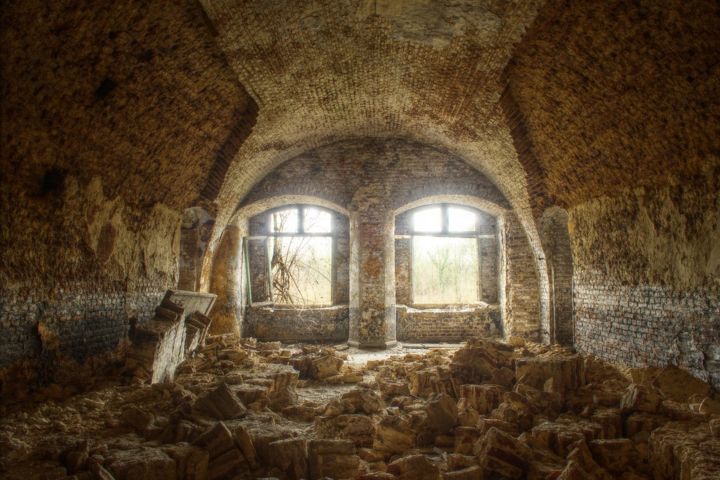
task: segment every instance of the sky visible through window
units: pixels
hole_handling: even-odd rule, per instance
[[[270,251],[272,292],[274,303],[300,306],[315,305],[328,305],[332,303],[332,246],[333,238],[329,236],[308,236],[301,233],[320,234],[332,234],[332,218],[330,213],[317,208],[307,207],[300,209],[296,207],[271,213],[271,231],[275,233],[299,234],[271,237],[268,246]],[[303,215],[303,223],[300,222],[300,211]]]
[[[477,237],[459,237],[447,236],[456,233],[471,233],[477,231],[478,214],[469,209],[457,207],[447,207],[444,213],[442,206],[419,209],[412,215],[412,223],[415,234],[412,240],[412,272],[413,304],[468,304],[477,303],[479,299],[479,266]],[[447,228],[443,233],[443,214],[447,214]],[[445,236],[421,235],[424,233],[441,233]]]

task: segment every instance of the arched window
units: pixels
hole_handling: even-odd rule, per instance
[[[398,299],[399,303],[404,302],[415,305],[465,305],[496,301],[497,291],[497,249],[494,217],[472,208],[450,204],[437,204],[416,208],[397,217],[396,231],[404,240],[405,251],[396,244],[396,253],[406,257],[396,262],[396,269],[403,260],[407,271],[404,280],[408,287],[398,286],[398,292],[405,295],[404,299]]]
[[[254,303],[271,302],[278,305],[313,306],[331,305],[337,302],[338,296],[334,294],[336,281],[337,245],[338,231],[346,231],[342,215],[320,207],[309,205],[291,205],[270,210],[253,218],[250,223],[251,232],[249,253],[251,257],[248,262],[251,269],[251,287],[256,291],[251,294]]]

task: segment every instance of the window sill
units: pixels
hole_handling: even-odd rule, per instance
[[[499,308],[499,304],[490,304],[482,302],[474,304],[443,305],[431,304],[422,304],[398,305],[397,308],[405,308],[409,312],[447,313],[456,313],[471,312],[485,310],[493,310]]]
[[[273,311],[308,311],[331,310],[337,310],[346,309],[350,306],[348,304],[328,305],[315,305],[317,306],[309,305],[298,306],[292,305],[281,305],[269,303],[257,303],[247,306],[251,309],[265,309]]]

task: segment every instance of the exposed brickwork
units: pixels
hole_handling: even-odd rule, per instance
[[[54,381],[67,376],[70,372],[55,371],[56,361],[62,358],[81,363],[97,355],[117,350],[126,339],[131,319],[142,322],[152,317],[154,309],[165,293],[152,284],[136,285],[134,293],[128,293],[122,283],[108,284],[72,282],[57,291],[51,300],[45,294],[6,296],[0,302],[0,336],[2,340],[0,351],[0,371],[7,372],[24,361],[32,359],[34,363],[32,371],[24,370],[27,383]],[[13,392],[5,391],[6,386],[0,381],[0,393],[12,396]]]
[[[597,355],[626,365],[637,366],[679,365],[700,378],[720,388],[720,293],[702,289],[691,292],[675,291],[669,288],[657,285],[625,285],[621,283],[609,283],[607,277],[600,271],[582,271],[576,274],[575,306],[576,310],[576,346],[580,351]]]
[[[4,4],[0,20],[1,98],[0,210],[3,218],[0,230],[0,343],[0,369],[23,360],[33,360],[33,367],[46,372],[48,381],[64,373],[58,357],[82,359],[116,349],[127,333],[129,318],[146,319],[163,291],[177,283],[181,213],[201,196],[202,189],[217,183],[224,172],[212,167],[235,153],[227,145],[239,146],[253,126],[258,109],[225,61],[199,3],[129,1],[110,5],[86,0],[48,2],[30,1]],[[42,343],[37,337],[38,323],[43,333]]]
[[[349,312],[347,306],[340,306],[306,309],[287,307],[248,306],[243,324],[243,336],[254,337],[260,340],[267,340],[289,342],[346,342],[349,334]]]
[[[576,345],[582,350],[629,365],[682,365],[701,378],[714,378],[717,385],[718,365],[717,309],[720,272],[720,203],[720,130],[720,77],[716,71],[720,56],[720,5],[714,1],[627,2],[619,0],[600,2],[548,1],[516,51],[503,76],[508,116],[520,123],[516,136],[525,138],[528,182],[540,190],[530,194],[540,229],[550,273],[555,272],[555,293],[562,280],[568,290],[568,250],[572,253]],[[541,217],[549,199],[569,213],[568,238],[572,248],[567,248],[552,219]],[[559,296],[549,305],[567,305]],[[561,327],[555,333],[560,341],[566,334]]]
[[[350,252],[350,339],[368,345],[381,346],[396,339],[396,298],[408,298],[409,270],[401,266],[397,272],[389,268],[402,263],[404,253],[391,248],[402,240],[394,240],[394,234],[406,231],[393,223],[393,211],[428,197],[444,196],[445,201],[452,203],[453,199],[472,198],[491,206],[500,214],[510,206],[500,191],[483,175],[450,153],[406,140],[351,140],[336,143],[307,152],[283,164],[262,180],[240,205],[241,211],[260,205],[275,197],[292,197],[313,198],[328,202],[350,211],[350,239],[357,250]],[[514,334],[536,336],[538,331],[539,293],[533,254],[523,230],[515,216],[509,215],[503,220],[512,233],[504,257],[507,265],[503,267],[508,283],[526,282],[523,286],[513,287],[513,295],[506,296],[514,305],[507,311],[520,322]],[[483,300],[492,303],[499,302],[498,279],[500,272],[497,242],[483,239],[481,269],[483,280]],[[261,272],[251,274],[254,302],[268,300],[265,293],[254,294],[258,290],[264,293],[266,262],[260,240],[250,240],[251,272]],[[262,235],[266,228],[259,216],[250,220],[250,235]],[[493,234],[495,230],[495,217],[486,215],[482,233]],[[400,225],[410,217],[407,212],[398,216]],[[487,330],[483,322],[478,332]]]
[[[540,221],[540,233],[549,271],[550,289],[550,337],[555,342],[567,345],[572,345],[574,341],[573,310],[573,265],[571,241],[568,230],[568,214],[563,210],[555,207],[545,211]]]
[[[536,245],[537,235],[531,220],[526,176],[499,106],[499,78],[514,48],[544,3],[540,0],[483,3],[473,0],[420,2],[359,0],[345,3],[329,0],[310,3],[227,2],[210,0],[201,2],[218,33],[218,42],[227,54],[229,63],[260,105],[260,115],[252,136],[242,145],[218,198],[221,207],[217,219],[221,226],[231,218],[236,203],[242,200],[261,178],[282,163],[306,151],[347,138],[405,138],[453,152],[496,183],[519,215]]]
[[[576,335],[576,343],[579,349],[630,365],[658,365],[675,364],[687,368],[694,374],[718,385],[720,376],[720,274],[720,199],[717,195],[718,177],[709,175],[704,181],[698,180],[659,190],[638,189],[613,198],[603,197],[570,210],[570,229],[573,241]]]
[[[398,305],[397,310],[397,340],[405,342],[462,342],[474,337],[500,337],[502,328],[499,305],[483,306],[458,309],[419,309]]]
[[[532,338],[546,337],[549,327],[548,325],[539,325],[540,292],[538,286],[538,279],[533,254],[524,231],[512,214],[508,214],[504,226],[504,242],[507,253],[505,280],[506,312],[504,323],[504,334],[510,336],[528,336]]]

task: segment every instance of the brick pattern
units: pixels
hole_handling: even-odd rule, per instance
[[[80,362],[94,356],[117,348],[120,341],[127,337],[130,317],[140,322],[152,317],[155,308],[165,291],[152,284],[140,285],[132,292],[127,292],[122,284],[105,284],[77,282],[68,284],[49,299],[44,295],[31,296],[19,295],[12,297],[4,296],[0,302],[0,368],[28,358],[39,358],[43,352],[52,351]]]
[[[201,197],[214,198],[229,163],[255,123],[258,108],[225,61],[201,5],[191,2],[148,2],[132,0],[110,5],[89,0],[59,1],[48,3],[29,1],[4,5],[0,18],[0,41],[2,45],[0,143],[4,146],[0,161],[0,209],[3,219],[0,240],[0,368],[28,361],[40,363],[37,370],[56,367],[55,354],[82,360],[115,349],[126,334],[130,318],[146,319],[165,290],[178,282],[181,213]]]
[[[348,271],[350,275],[350,340],[376,346],[394,341],[396,333],[396,303],[407,304],[410,278],[401,238],[395,241],[393,233],[404,234],[403,220],[410,218],[407,212],[398,215],[399,222],[393,225],[392,214],[396,209],[431,196],[441,196],[451,203],[453,198],[475,198],[491,204],[500,212],[506,212],[510,205],[501,192],[482,174],[457,157],[447,152],[412,141],[392,139],[364,139],[341,141],[305,152],[277,168],[260,181],[242,202],[241,207],[252,211],[253,206],[265,204],[274,197],[290,197],[317,198],[349,210],[351,223]],[[496,241],[482,241],[483,300],[493,304],[499,302],[498,278],[502,270],[508,283],[527,283],[522,286],[507,287],[514,295],[503,294],[513,305],[508,310],[519,323],[513,334],[536,336],[538,331],[539,295],[532,250],[522,227],[514,215],[507,215],[503,223],[512,234],[503,257],[507,264],[500,265]],[[250,220],[250,233],[263,232],[260,217]],[[490,234],[495,231],[495,218],[487,216],[485,224]],[[261,259],[251,259],[252,272],[263,267]],[[261,275],[253,275],[253,282],[262,281]],[[398,270],[386,269],[388,263],[395,266]],[[251,244],[251,256],[256,247]]]
[[[539,325],[540,313],[540,292],[538,285],[535,260],[527,238],[522,228],[512,214],[508,214],[504,226],[504,240],[507,253],[505,280],[506,312],[504,331],[506,336],[521,336],[536,339],[540,338],[547,329],[548,325]]]
[[[571,240],[568,230],[568,214],[562,209],[555,207],[545,211],[540,220],[540,234],[548,267],[550,303],[550,313],[549,322],[552,341],[565,345],[572,345],[574,341],[573,296],[573,264]]]
[[[256,338],[260,340],[291,342],[346,342],[349,334],[349,312],[347,306],[342,306],[319,308],[299,308],[248,306],[243,324],[243,336]]]
[[[688,370],[698,377],[720,388],[720,293],[704,289],[692,291],[676,291],[670,288],[656,285],[625,285],[619,282],[611,282],[607,276],[596,270],[580,270],[575,276],[576,346],[580,352],[594,354],[609,360],[632,366],[648,366],[677,365]]]
[[[498,305],[490,306],[472,307],[460,309],[418,309],[397,305],[397,340],[405,342],[462,342],[474,337],[482,337],[486,338],[502,336],[502,328],[500,316],[500,309]]]

